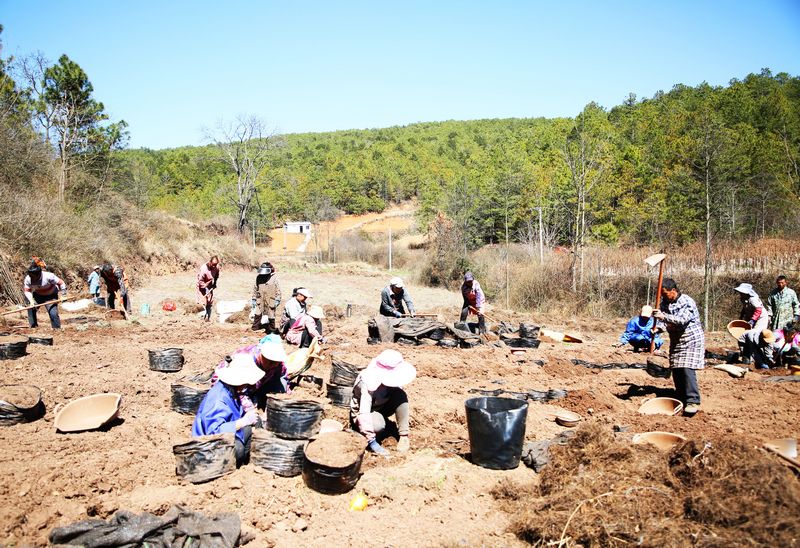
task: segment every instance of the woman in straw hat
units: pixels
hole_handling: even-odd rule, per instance
[[[387,430],[388,418],[394,414],[399,440],[396,449],[402,453],[410,449],[409,434],[409,422],[410,412],[407,394],[402,388],[414,380],[416,376],[416,368],[404,359],[400,352],[390,349],[382,352],[370,362],[366,369],[359,374],[355,381],[351,403],[351,425],[362,433],[368,440],[368,448],[375,453],[387,457],[389,452],[379,444],[378,437],[384,438]]]
[[[249,448],[252,429],[260,420],[255,408],[245,411],[237,396],[237,391],[245,387],[252,387],[266,375],[247,354],[235,354],[230,364],[217,372],[218,380],[212,387],[201,402],[192,429],[192,437],[225,433],[235,433],[235,452],[238,465],[246,461],[249,455]]]
[[[313,340],[317,339],[322,343],[326,342],[322,334],[322,320],[324,317],[324,312],[321,306],[317,305],[312,305],[305,311],[300,313],[291,325],[286,334],[286,342],[296,345],[300,348],[306,348],[310,346]]]
[[[264,398],[267,393],[286,393],[290,391],[286,365],[287,356],[280,341],[265,337],[259,344],[250,345],[239,349],[218,364],[211,378],[212,387],[219,380],[221,371],[230,366],[232,360],[238,356],[245,356],[258,368],[265,374],[256,384],[236,388],[237,397],[246,413],[259,407],[263,408],[265,404]]]

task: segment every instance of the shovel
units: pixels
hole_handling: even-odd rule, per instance
[[[79,294],[63,298],[53,300],[41,303],[38,303],[24,307],[11,310],[0,313],[0,316],[3,316],[23,311],[25,311],[42,306],[50,305],[75,299],[85,297]]]
[[[659,310],[660,304],[663,277],[664,263],[666,258],[666,254],[660,253],[649,256],[643,261],[651,267],[659,266],[659,273],[657,287],[656,291],[655,310]],[[652,339],[650,345],[650,353],[652,354],[655,349],[655,321],[652,332]]]

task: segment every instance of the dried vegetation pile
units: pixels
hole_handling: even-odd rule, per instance
[[[536,544],[627,545],[667,546],[693,544],[705,546],[758,545],[794,546],[800,538],[800,521],[796,518],[800,504],[800,482],[789,469],[753,447],[733,440],[717,439],[706,442],[689,441],[677,446],[668,455],[648,446],[637,446],[617,439],[597,424],[589,424],[578,431],[570,444],[552,449],[552,463],[543,471],[539,485],[520,488],[508,482],[501,483],[492,493],[512,516],[512,531],[521,539]]]

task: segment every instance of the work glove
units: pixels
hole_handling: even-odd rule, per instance
[[[386,457],[390,456],[389,452],[378,443],[377,440],[373,439],[368,444],[368,449],[374,453],[381,456]]]
[[[254,299],[252,299],[251,302],[251,309],[254,311],[257,305],[257,301]]]
[[[401,318],[402,316],[402,314],[398,311],[394,311],[394,316],[397,318]]]
[[[67,296],[67,290],[65,289],[61,291],[60,294],[62,298],[66,298]]]
[[[658,319],[663,319],[664,317],[664,313],[660,310],[654,310],[652,314],[652,317]]]
[[[322,337],[318,339],[321,344],[325,344],[327,342],[327,338],[323,337]]]
[[[755,326],[755,320],[749,320],[748,323],[750,324],[751,328]]]
[[[251,310],[248,317],[250,318],[248,319],[252,322],[254,321],[256,316],[256,312],[255,309],[251,309]]]
[[[619,342],[617,343],[612,344],[612,347],[617,348],[623,347],[626,343]]]

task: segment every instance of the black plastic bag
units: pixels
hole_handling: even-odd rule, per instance
[[[151,370],[166,372],[176,372],[181,370],[184,363],[183,350],[179,348],[166,348],[168,349],[152,350],[148,350],[149,358],[149,365]]]
[[[349,407],[351,403],[353,390],[353,385],[338,385],[329,383],[327,386],[327,396],[331,401],[332,405],[339,407]]]
[[[437,343],[438,346],[448,348],[455,348],[459,346],[459,341],[455,339],[451,339],[446,338],[439,340]]]
[[[364,367],[347,361],[337,354],[332,354],[331,359],[332,363],[329,380],[331,384],[340,385],[353,385],[360,370]]]
[[[531,323],[520,323],[519,330],[519,338],[536,338],[539,336],[540,328],[539,326]]]
[[[172,384],[171,409],[179,413],[192,415],[196,414],[200,404],[210,388],[208,385],[186,383],[188,384]]]
[[[541,340],[534,338],[509,338],[502,340],[506,345],[512,348],[529,348],[534,349],[539,347]]]
[[[17,341],[4,342],[0,342],[0,360],[9,359],[16,359],[26,355],[27,351],[28,340],[15,340]]]
[[[27,341],[31,344],[37,344],[49,346],[53,346],[53,337],[49,336],[29,336]]]
[[[516,399],[492,397],[471,398],[465,402],[467,424],[470,442],[471,459],[474,464],[491,469],[513,469],[519,465],[525,433],[528,404],[524,401]]]
[[[176,475],[192,483],[202,483],[216,479],[236,470],[235,441],[234,434],[219,434],[217,435],[199,437],[173,447],[173,453],[176,459]]]
[[[316,402],[305,400],[294,400],[280,399],[273,396],[268,396],[266,405],[267,417],[267,429],[282,438],[295,439],[307,439],[317,434],[322,420],[323,406]]]
[[[0,426],[7,426],[34,421],[44,416],[45,412],[45,408],[42,398],[41,390],[37,387],[32,385],[2,385],[0,388]]]
[[[251,437],[250,454],[250,462],[255,465],[271,471],[280,476],[287,477],[298,476],[302,471],[304,455],[304,450],[307,440],[289,440],[280,438],[262,429],[254,429]]]

